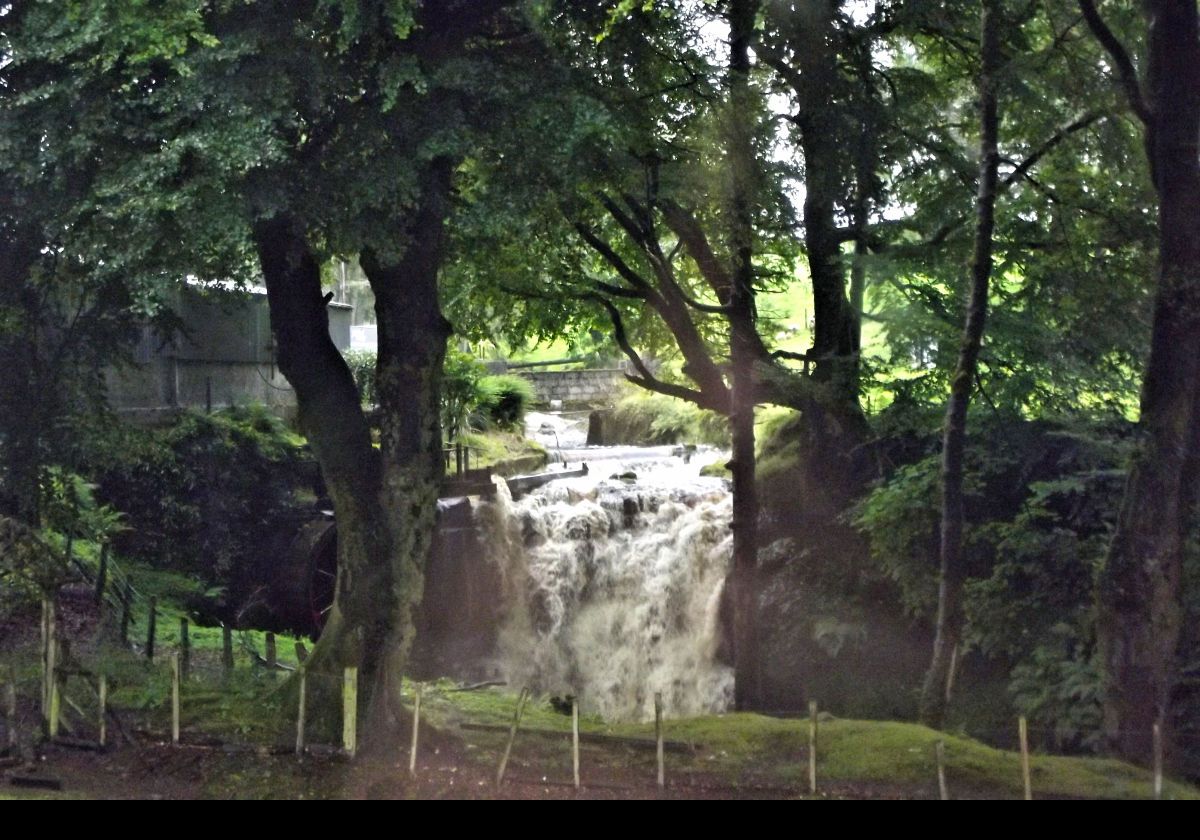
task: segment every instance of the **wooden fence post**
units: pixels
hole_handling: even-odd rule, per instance
[[[147,628],[146,658],[151,661],[153,660],[155,651],[156,620],[157,602],[157,596],[151,596],[149,600],[148,629]]]
[[[106,540],[100,543],[99,563],[94,594],[94,603],[98,606],[102,605],[103,597],[107,581],[107,575],[110,547],[109,542]]]
[[[810,724],[809,729],[809,780],[810,794],[817,794],[817,760],[818,738],[818,702],[812,699],[809,703]]]
[[[940,739],[935,744],[935,753],[937,768],[937,774],[940,800],[944,801],[948,801],[950,797],[947,784],[945,769],[944,741]]]
[[[576,789],[580,788],[580,748],[579,725],[579,716],[578,699],[572,696],[572,748],[573,782]]]
[[[121,619],[120,640],[122,645],[128,645],[128,631],[131,615],[131,608],[132,594],[130,585],[127,583],[120,591],[122,612]]]
[[[664,748],[662,696],[661,692],[655,692],[654,696],[655,716],[655,735],[656,741],[657,785],[660,789],[665,787],[665,763]]]
[[[265,654],[266,668],[274,670],[277,666],[277,653],[276,638],[274,632],[267,632],[265,635]]]
[[[181,661],[181,679],[186,680],[190,673],[190,658],[191,648],[190,641],[189,622],[186,617],[180,617],[180,635],[179,650]]]
[[[352,758],[356,755],[357,743],[357,685],[358,671],[357,667],[347,667],[344,672],[343,689],[343,747],[346,753]]]
[[[1022,715],[1019,719],[1019,740],[1024,792],[1024,800],[1033,800],[1031,781],[1030,757],[1029,753],[1027,719]]]
[[[295,749],[297,756],[303,755],[305,748],[307,692],[306,688],[307,674],[305,669],[301,668],[300,673],[296,739]]]
[[[224,676],[228,677],[232,674],[234,666],[233,650],[232,629],[226,624],[222,624],[222,661]]]
[[[416,684],[415,691],[411,747],[410,752],[409,771],[411,777],[416,775],[421,704],[422,696],[422,685]]]
[[[106,717],[107,709],[107,677],[104,673],[99,676],[98,689],[98,741],[101,748],[105,747],[107,743],[107,721]]]
[[[180,741],[180,657],[177,651],[171,658],[171,680],[172,702],[172,743],[177,746]]]
[[[1162,726],[1160,721],[1153,724],[1153,734],[1154,796],[1155,800],[1161,800],[1163,792],[1163,767],[1164,761],[1163,750]]]
[[[515,711],[508,738],[497,772],[496,782],[497,788],[502,784],[511,752],[527,700],[531,691],[527,687],[522,689]]]
[[[15,679],[15,671],[10,671],[10,679],[6,687],[6,713],[7,747],[9,751],[14,750],[17,744],[16,725],[17,701]]]

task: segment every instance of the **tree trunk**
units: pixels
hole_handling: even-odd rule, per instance
[[[325,675],[328,679],[308,683],[314,692],[333,697],[333,679],[347,666],[358,666],[361,684],[372,688],[388,671],[385,660],[397,612],[390,562],[392,549],[380,496],[381,468],[349,369],[329,336],[326,302],[320,286],[320,269],[299,223],[286,215],[256,223],[254,237],[264,275],[280,370],[296,391],[300,422],[318,461],[336,513],[338,528],[338,571],[335,600],[321,636],[308,661],[309,674]],[[360,720],[377,721],[381,710],[370,688],[360,692]],[[312,708],[334,707],[332,702],[324,702]]]
[[[758,622],[758,504],[755,474],[755,433],[754,426],[756,341],[752,253],[753,231],[752,174],[755,160],[752,134],[755,110],[749,85],[749,50],[758,4],[753,0],[733,0],[730,13],[731,51],[729,70],[730,107],[726,126],[731,170],[731,220],[732,286],[729,301],[731,372],[732,491],[733,569],[735,704],[740,710],[762,705],[762,671]]]
[[[1149,24],[1150,164],[1159,198],[1160,265],[1149,361],[1142,391],[1140,424],[1143,438],[1130,471],[1114,537],[1099,581],[1097,634],[1104,671],[1104,726],[1109,746],[1126,759],[1147,763],[1152,759],[1152,725],[1161,719],[1166,743],[1170,746],[1170,705],[1182,611],[1181,590],[1183,544],[1190,520],[1189,461],[1197,457],[1196,438],[1200,423],[1196,405],[1200,392],[1200,42],[1195,0],[1153,0],[1148,4]]]
[[[976,224],[971,284],[962,341],[947,405],[943,434],[942,474],[942,511],[940,557],[940,578],[936,634],[932,661],[923,686],[920,707],[921,721],[933,727],[942,727],[947,703],[947,683],[955,650],[959,647],[964,620],[962,602],[966,574],[963,555],[963,456],[966,438],[966,419],[985,327],[992,259],[994,218],[998,163],[998,137],[997,70],[999,62],[999,28],[997,0],[984,0],[981,22],[981,71],[979,79],[981,116],[980,165],[976,205]]]
[[[32,273],[39,256],[41,241],[28,227],[12,220],[0,230],[0,299],[17,314],[0,328],[0,347],[5,363],[0,370],[0,433],[2,439],[4,481],[0,489],[0,510],[34,528],[40,527],[40,477],[45,464],[44,436],[53,425],[60,396],[57,388],[45,388],[40,376],[38,326],[43,317],[37,291],[32,286]]]
[[[399,256],[390,261],[371,249],[363,253],[361,262],[375,296],[378,327],[377,392],[381,410],[380,443],[382,478],[380,501],[391,542],[391,583],[394,614],[388,650],[394,661],[390,671],[399,674],[404,666],[415,635],[414,612],[423,596],[424,570],[435,528],[438,491],[443,468],[440,410],[441,379],[450,325],[441,314],[438,296],[438,274],[442,260],[444,219],[448,208],[452,169],[450,161],[435,161],[426,173],[420,200],[404,235],[408,243]],[[375,690],[389,692],[400,684],[383,682]]]

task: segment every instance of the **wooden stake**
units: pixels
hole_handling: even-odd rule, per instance
[[[660,789],[665,787],[665,773],[664,740],[662,717],[662,692],[654,692],[655,718],[656,755],[657,769],[657,785]]]
[[[1022,715],[1019,719],[1019,739],[1024,790],[1024,800],[1033,800],[1031,781],[1031,775],[1027,728],[1027,719]]]
[[[959,647],[956,643],[951,651],[949,668],[947,672],[944,697],[947,704],[951,702],[956,673],[958,662]]]
[[[352,758],[356,755],[357,745],[357,687],[358,671],[357,667],[347,667],[344,672],[343,691],[343,750]]]
[[[149,608],[147,638],[146,649],[146,658],[152,662],[155,650],[156,618],[157,600],[155,596],[151,596],[149,603]]]
[[[950,800],[945,770],[944,741],[939,739],[935,744],[935,751],[940,800],[945,801]]]
[[[415,776],[418,750],[418,746],[422,693],[422,689],[421,685],[417,684],[415,689],[414,710],[413,715],[412,736],[410,753],[409,770],[410,776]]]
[[[191,647],[190,643],[189,622],[186,617],[180,617],[180,640],[179,644],[181,661],[181,679],[187,680],[190,672],[190,653]]]
[[[573,769],[573,782],[576,789],[580,788],[580,749],[579,726],[579,715],[578,702],[577,698],[572,697],[572,747]]]
[[[130,586],[127,583],[121,592],[122,614],[121,621],[120,640],[122,645],[128,645],[128,628],[130,623],[131,613],[131,604],[132,598]]]
[[[306,681],[307,675],[305,670],[301,669],[300,674],[298,711],[295,749],[297,756],[303,755],[305,748],[306,712],[307,695],[306,686]]]
[[[1163,791],[1163,748],[1162,727],[1160,722],[1155,722],[1152,729],[1153,740],[1154,784],[1154,800],[1161,800]]]
[[[6,714],[7,746],[10,751],[14,749],[17,743],[16,726],[17,699],[16,697],[15,674],[10,672],[10,680],[6,687]]]
[[[267,632],[265,635],[265,652],[266,668],[274,670],[277,665],[277,655],[276,638],[274,632]]]
[[[58,683],[58,649],[56,611],[56,605],[53,598],[43,599],[43,608],[45,616],[45,631],[44,694],[43,717],[49,737],[56,737],[58,733],[61,708]]]
[[[98,740],[99,744],[103,749],[107,744],[107,698],[108,690],[107,677],[105,674],[101,674],[98,679]]]
[[[232,674],[234,666],[232,631],[228,625],[222,624],[222,661],[224,674],[227,678]]]
[[[99,565],[94,593],[94,603],[98,606],[102,605],[103,596],[107,581],[107,572],[110,547],[108,541],[103,541],[100,546],[99,561]]]
[[[809,780],[810,794],[817,794],[817,756],[818,734],[818,702],[814,700],[809,702],[810,723],[809,730]]]
[[[172,720],[172,744],[178,745],[180,740],[180,656],[177,652],[172,654],[171,661]]]
[[[53,739],[58,735],[61,719],[61,693],[58,678],[57,667],[50,669],[50,695],[48,729],[49,737]]]
[[[50,640],[51,636],[50,623],[50,600],[44,597],[41,602],[41,681],[39,706],[44,723],[48,721],[49,691]]]
[[[502,784],[507,765],[524,710],[530,692],[529,688],[523,688],[518,700],[505,749],[498,767],[496,781],[497,787]]]
[[[294,644],[294,650],[297,661],[299,664],[303,664],[306,660],[308,655],[308,651],[305,645],[301,641],[297,640]]]

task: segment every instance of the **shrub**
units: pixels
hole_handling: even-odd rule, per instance
[[[208,582],[230,585],[236,590],[240,581],[254,578],[253,564],[270,558],[272,541],[289,525],[304,500],[299,495],[310,486],[311,460],[303,451],[301,438],[288,431],[280,420],[261,407],[231,409],[209,415],[189,411],[168,429],[152,431],[125,429],[117,431],[93,461],[98,497],[124,514],[129,528],[114,539],[116,549],[156,566],[195,573]]]
[[[605,420],[605,442],[609,444],[630,444],[659,445],[679,443],[702,443],[725,447],[729,445],[728,421],[722,416],[700,408],[689,402],[665,395],[631,388],[617,403],[610,415]]]
[[[357,388],[361,404],[372,405],[377,404],[378,396],[376,385],[376,369],[377,355],[375,351],[363,350],[350,350],[343,353],[345,361],[349,367]]]
[[[480,382],[480,398],[477,408],[493,426],[502,429],[509,430],[519,427],[535,398],[534,388],[528,380],[515,374],[484,376]]]

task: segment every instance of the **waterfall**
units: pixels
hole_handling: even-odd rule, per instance
[[[731,498],[723,479],[699,478],[693,465],[683,477],[678,459],[668,465],[637,464],[637,480],[585,478],[558,481],[514,502],[504,482],[496,479],[496,500],[479,507],[477,514],[488,553],[502,580],[502,617],[496,651],[496,666],[511,685],[578,697],[582,709],[609,719],[644,720],[653,716],[653,693],[661,692],[670,715],[690,715],[725,711],[733,698],[733,670],[719,661],[721,592],[731,564]]]

